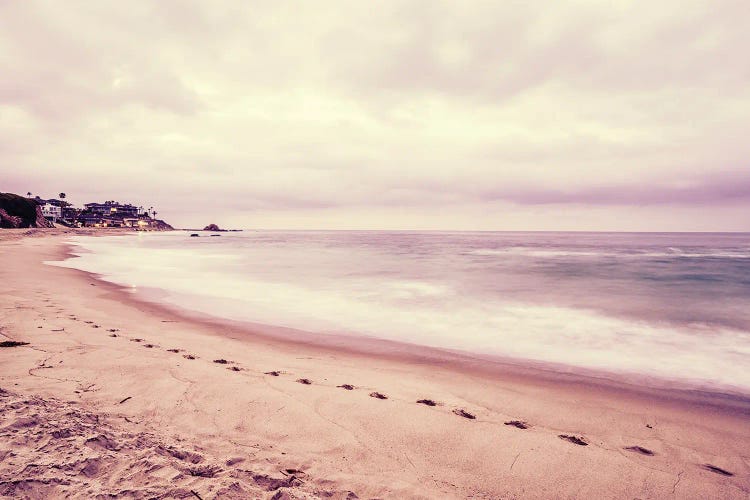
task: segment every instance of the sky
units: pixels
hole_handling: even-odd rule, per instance
[[[73,204],[112,199],[156,208],[158,216],[179,227],[201,227],[209,223],[238,228],[346,229],[706,231],[750,231],[750,4],[747,0],[573,1],[336,1],[314,2],[207,0],[52,1],[0,0],[0,190],[52,198],[62,191]]]

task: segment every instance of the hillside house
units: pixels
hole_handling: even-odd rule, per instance
[[[70,223],[72,223],[75,221],[80,210],[75,208],[71,206],[62,207],[62,219]]]
[[[52,204],[48,202],[44,202],[41,206],[42,211],[42,215],[48,220],[54,223],[63,216],[62,211],[62,206]]]
[[[128,217],[137,218],[139,214],[139,210],[138,207],[128,204],[122,204],[112,201],[107,201],[103,203],[89,203],[84,205],[87,211],[95,214],[99,214],[103,216],[109,216],[117,218],[123,218]]]
[[[78,223],[83,226],[92,226],[94,227],[102,225],[103,217],[101,214],[95,213],[82,213],[78,215],[77,220]]]

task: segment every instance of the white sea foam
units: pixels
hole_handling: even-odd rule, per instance
[[[181,232],[168,235],[147,235],[131,238],[75,238],[79,257],[55,264],[100,273],[105,280],[138,289],[158,289],[162,301],[188,309],[232,320],[259,322],[329,333],[360,334],[430,346],[563,364],[578,367],[641,374],[668,379],[688,380],[719,387],[734,387],[750,392],[750,333],[741,329],[703,325],[699,322],[682,324],[613,316],[592,309],[548,303],[535,303],[499,293],[476,292],[467,285],[483,276],[466,273],[460,265],[446,261],[432,262],[425,268],[395,267],[396,258],[378,249],[379,262],[368,246],[366,259],[358,259],[355,249],[347,248],[338,253],[334,245],[308,244],[292,239],[285,248],[274,241],[270,247],[245,235],[234,240],[190,242]],[[435,280],[430,273],[449,266],[453,280]],[[500,274],[496,280],[510,280],[508,275]]]
[[[471,250],[465,253],[470,255],[483,256],[503,256],[514,255],[544,258],[567,257],[602,257],[625,258],[658,258],[665,257],[672,258],[676,257],[685,258],[713,258],[746,259],[750,258],[750,250],[729,251],[718,249],[708,249],[704,251],[694,251],[688,252],[675,248],[670,248],[666,251],[656,252],[629,252],[625,251],[615,252],[590,251],[582,250],[552,250],[523,247],[509,247],[505,248],[492,248]]]
[[[498,256],[517,255],[539,257],[566,257],[570,256],[577,257],[613,255],[594,251],[576,251],[568,250],[564,251],[556,250],[546,250],[523,247],[506,247],[508,248],[490,249],[480,249],[472,250],[466,253],[471,255],[486,256]]]

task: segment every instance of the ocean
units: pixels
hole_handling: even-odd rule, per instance
[[[258,231],[202,233],[198,237],[181,231],[165,233],[140,233],[131,237],[72,237],[75,257],[55,264],[100,274],[102,279],[127,287],[142,300],[151,300],[224,319],[290,327],[319,333],[366,336],[481,355],[549,363],[560,367],[634,375],[711,390],[727,390],[750,394],[750,233],[622,233],[294,231]]]

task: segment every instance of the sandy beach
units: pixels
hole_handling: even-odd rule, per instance
[[[529,366],[495,363],[394,344],[349,340],[316,342],[314,337],[269,327],[221,323],[135,300],[129,292],[82,272],[43,264],[65,258],[70,230],[4,230],[0,232],[0,341],[29,343],[0,350],[0,498],[338,498],[749,498],[750,490],[750,399],[686,391],[652,390],[621,381],[565,375]]]

